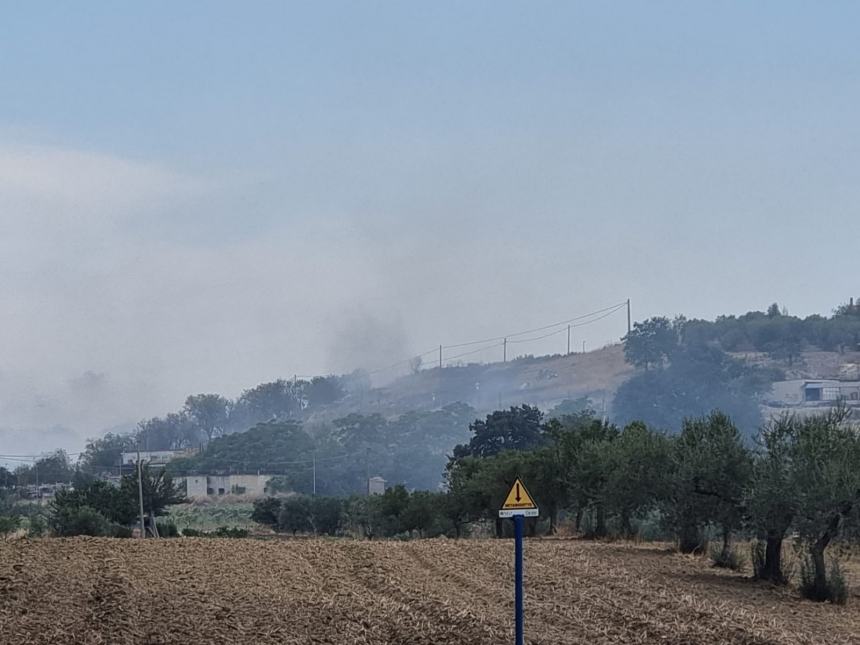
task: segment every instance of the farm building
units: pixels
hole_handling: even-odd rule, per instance
[[[385,487],[386,481],[382,477],[378,476],[368,478],[368,495],[381,495],[385,493]]]
[[[781,381],[773,384],[769,403],[784,406],[815,406],[831,404],[843,399],[847,404],[860,405],[860,381],[846,381],[830,379],[820,379],[816,380],[801,380]]]
[[[186,496],[193,499],[198,499],[229,494],[244,495],[255,497],[261,497],[265,495],[268,482],[272,479],[272,475],[252,474],[233,474],[229,475],[195,475],[175,478],[177,483],[184,483],[186,487]]]

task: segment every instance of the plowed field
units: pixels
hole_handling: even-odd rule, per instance
[[[5,644],[32,643],[120,644],[127,643],[246,643],[443,644],[496,645],[512,642],[512,542],[494,540],[371,542],[340,540],[294,540],[272,541],[203,539],[125,540],[74,538],[0,543],[0,641]],[[526,542],[526,641],[549,645],[569,643],[860,643],[860,602],[855,596],[846,608],[799,600],[795,591],[778,589],[708,567],[706,561],[670,554],[656,547],[555,540]]]

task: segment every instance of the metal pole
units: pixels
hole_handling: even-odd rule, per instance
[[[439,347],[439,367],[441,371],[443,364],[442,352],[443,348],[441,344]]]
[[[570,351],[571,331],[571,326],[572,325],[568,324],[567,329],[567,355],[570,355]]]
[[[503,343],[503,362],[506,362],[506,352],[507,340],[508,339],[504,338]]]
[[[515,645],[524,645],[524,618],[523,595],[523,539],[524,517],[521,515],[515,515],[513,519],[515,528]]]
[[[138,449],[137,454],[138,478],[139,500],[140,526],[141,538],[145,538],[146,536],[145,530],[144,515],[143,490],[142,483],[142,464],[140,456],[140,452]]]
[[[631,306],[630,299],[628,298],[626,303],[627,307],[627,330],[628,334],[630,334],[632,329],[631,326]]]

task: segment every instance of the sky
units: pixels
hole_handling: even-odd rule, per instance
[[[775,300],[795,314],[825,313],[858,294],[860,49],[855,44],[860,5],[847,2],[495,2],[182,2],[114,3],[0,2],[0,454],[30,454],[56,447],[79,451],[85,438],[179,408],[189,393],[218,392],[230,396],[274,378],[380,368],[438,346],[513,333],[594,311],[631,298],[634,320],[656,315],[707,317],[764,308]],[[627,318],[620,312],[574,331],[574,347],[597,348],[625,334]],[[516,348],[516,353],[564,352],[564,334]],[[497,360],[501,349],[493,347],[469,359]]]

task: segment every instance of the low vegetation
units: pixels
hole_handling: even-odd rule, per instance
[[[738,570],[744,567],[745,556],[733,543],[738,535],[757,537],[752,559],[756,576],[781,585],[790,579],[782,562],[783,544],[790,532],[796,532],[804,566],[801,589],[810,600],[836,600],[844,597],[844,582],[827,562],[828,546],[849,540],[858,529],[860,494],[860,437],[845,408],[803,418],[787,415],[764,427],[755,448],[751,450],[730,418],[719,412],[685,421],[678,436],[666,435],[637,422],[620,429],[586,412],[544,422],[538,410],[524,406],[494,413],[472,427],[471,441],[456,447],[447,467],[447,491],[438,493],[411,492],[398,484],[378,496],[337,499],[296,495],[257,501],[251,518],[278,531],[294,534],[359,534],[367,537],[464,536],[475,524],[489,523],[500,538],[508,527],[495,514],[516,476],[524,479],[541,507],[542,518],[527,521],[529,534],[556,532],[561,514],[569,518],[576,530],[591,538],[632,537],[639,533],[640,525],[657,517],[665,536],[673,536],[681,553],[708,552],[715,566]]]

